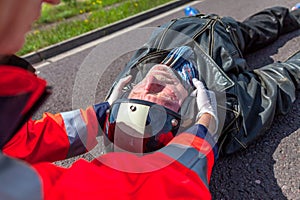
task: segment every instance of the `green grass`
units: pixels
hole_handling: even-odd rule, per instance
[[[36,25],[41,25],[45,24],[64,20],[77,15],[95,10],[97,10],[119,3],[123,1],[124,3],[124,0],[103,0],[105,1],[97,0],[87,0],[83,1],[80,1],[75,4],[66,4],[62,3],[56,6],[53,6],[48,4],[44,4],[43,7],[40,19],[36,22]]]
[[[40,49],[65,40],[104,26],[141,12],[166,3],[173,0],[126,0],[128,1],[120,0],[87,0],[77,2],[77,4],[62,4],[57,6],[45,5],[42,11],[41,17],[34,25],[34,30],[27,35],[25,46],[16,54],[22,55],[39,50]],[[76,19],[74,18],[70,21],[64,20],[72,17],[84,14],[86,14],[84,18]],[[53,23],[56,23],[45,28],[45,25]]]

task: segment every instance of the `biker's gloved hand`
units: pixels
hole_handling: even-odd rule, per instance
[[[120,98],[123,93],[123,91],[122,91],[125,85],[131,80],[132,76],[130,75],[127,76],[122,78],[121,78],[114,88],[110,96],[107,100],[107,102],[111,105],[119,98]]]
[[[218,124],[217,109],[217,104],[216,97],[214,92],[206,89],[202,82],[195,78],[192,79],[194,85],[196,88],[196,89],[192,94],[192,95],[196,95],[198,111],[199,111],[197,115],[197,120],[205,113],[207,113],[211,115],[214,119],[215,120],[211,120],[210,123],[209,127],[207,127],[210,133],[213,135],[217,132],[218,128]]]

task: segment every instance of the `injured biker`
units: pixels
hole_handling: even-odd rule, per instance
[[[108,100],[112,106],[108,112],[109,114],[106,121],[104,131],[104,141],[107,151],[127,151],[137,153],[143,153],[152,152],[166,146],[179,131],[182,132],[181,128],[187,128],[196,122],[203,114],[207,114],[206,122],[202,122],[213,136],[217,131],[218,121],[216,113],[216,101],[214,93],[206,89],[202,82],[198,80],[199,78],[194,66],[192,50],[186,46],[174,49],[160,64],[154,64],[140,82],[132,83],[125,87],[125,91],[121,98],[112,103]],[[196,112],[195,116],[185,116],[182,108],[194,110],[194,105],[190,103],[190,99],[195,99],[197,95],[197,104],[199,111]],[[123,88],[114,88],[119,91]]]

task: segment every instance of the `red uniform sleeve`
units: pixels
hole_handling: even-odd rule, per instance
[[[2,151],[9,156],[25,160],[30,163],[45,161],[51,162],[64,159],[87,152],[87,151],[92,149],[97,143],[96,137],[101,129],[98,123],[98,120],[94,108],[92,106],[84,110],[80,109],[53,115],[49,113],[45,113],[42,119],[38,120],[29,120],[14,136],[3,148]],[[103,103],[103,110],[109,106],[107,103]]]
[[[82,159],[77,161],[69,169],[62,169],[51,164],[43,163],[34,166],[42,180],[45,199],[70,199],[74,200],[79,199],[123,199],[127,200],[138,199],[206,199],[211,199],[211,195],[207,184],[209,181],[212,168],[215,159],[213,149],[210,142],[205,138],[198,137],[207,133],[199,133],[207,130],[199,125],[190,130],[175,137],[167,147],[171,145],[172,149],[162,150],[154,153],[142,156],[132,154],[124,152],[109,153],[101,156],[91,162],[88,162]],[[194,149],[199,153],[196,155],[191,149]],[[184,156],[190,156],[190,159]]]
[[[42,179],[45,199],[70,199],[75,200],[90,199],[126,199],[130,200],[135,199],[206,199],[211,199],[211,195],[206,185],[202,183],[196,173],[188,169],[178,162],[170,158],[160,152],[147,156],[141,158],[131,154],[113,153],[99,161],[95,160],[91,163],[84,160],[80,160],[76,162],[68,169],[62,169],[51,164],[44,163],[35,166]],[[117,168],[109,162],[113,160],[119,163]]]

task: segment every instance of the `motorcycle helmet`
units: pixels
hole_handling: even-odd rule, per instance
[[[182,130],[194,124],[196,115],[198,111],[195,98],[189,95],[181,102],[177,113],[166,105],[152,102],[149,100],[136,98],[129,95],[134,87],[145,79],[150,71],[154,71],[156,65],[160,64],[167,66],[169,73],[172,73],[189,94],[195,89],[191,80],[193,78],[199,78],[194,61],[194,55],[192,49],[186,46],[172,49],[168,54],[162,54],[160,61],[143,63],[137,64],[137,69],[141,69],[134,76],[133,80],[123,89],[126,91],[122,98],[114,102],[111,107],[107,112],[107,116],[104,128],[104,144],[107,151],[128,151],[134,153],[147,153],[155,151],[163,147],[172,140],[175,135]],[[158,77],[164,75],[156,74]],[[158,58],[155,54],[154,59]]]

